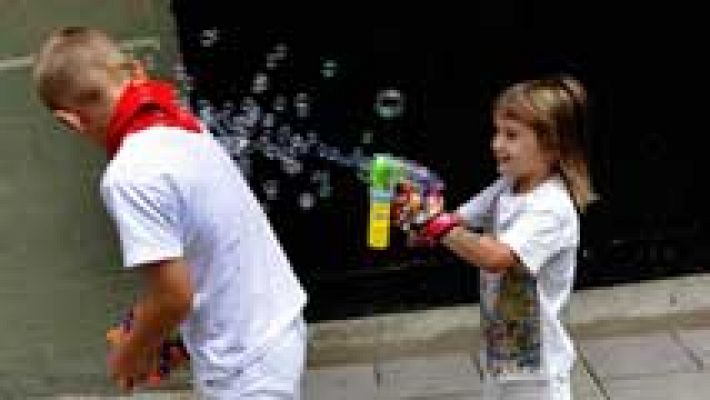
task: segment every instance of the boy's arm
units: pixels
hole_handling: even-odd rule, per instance
[[[167,260],[146,265],[141,267],[141,272],[145,285],[144,295],[139,300],[134,311],[134,324],[126,345],[130,349],[148,349],[157,346],[180,322],[186,318],[192,306],[193,290],[187,265],[183,258]]]
[[[143,359],[152,352],[179,323],[186,318],[192,306],[193,290],[189,275],[188,267],[184,259],[178,258],[144,265],[139,268],[145,284],[144,293],[135,306],[134,311],[134,317],[130,333],[117,349],[113,363],[113,373],[116,378],[132,377],[143,371],[135,371],[139,366],[139,360]]]

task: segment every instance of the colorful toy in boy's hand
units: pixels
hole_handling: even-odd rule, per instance
[[[159,347],[153,354],[156,354],[147,361],[151,367],[146,380],[146,385],[150,387],[157,387],[162,382],[167,379],[171,371],[186,365],[189,358],[188,353],[178,333],[176,333],[163,341]],[[120,324],[109,329],[106,334],[106,339],[111,346],[115,346],[124,340],[132,328],[133,320],[133,309],[123,319]]]
[[[389,244],[389,230],[391,220],[408,234],[408,241],[410,245],[420,245],[417,230],[443,210],[443,183],[436,175],[426,168],[409,161],[402,160],[385,154],[379,154],[373,159],[370,168],[370,209],[368,231],[368,245],[375,249],[386,249]]]

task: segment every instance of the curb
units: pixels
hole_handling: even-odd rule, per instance
[[[343,320],[318,322],[309,324],[308,366],[312,368],[335,364],[372,362],[382,359],[455,351],[475,351],[477,347],[480,314],[477,303],[450,307]],[[638,332],[644,330],[661,329],[669,324],[694,324],[710,326],[710,273],[659,280],[574,291],[566,315],[566,322],[575,336],[582,335]]]

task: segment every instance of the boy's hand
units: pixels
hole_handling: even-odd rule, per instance
[[[122,391],[131,391],[140,382],[139,374],[138,358],[126,353],[125,347],[118,343],[109,353],[107,363],[109,376]]]
[[[130,350],[127,345],[124,339],[113,344],[108,356],[107,360],[109,375],[121,390],[126,391],[130,391],[136,387],[143,385],[149,378],[158,359],[158,355],[157,351],[146,354],[138,354]]]
[[[176,328],[181,321],[185,319],[191,310],[193,292],[187,265],[182,258],[177,258],[144,265],[140,268],[146,281],[146,291],[129,314],[128,321],[118,343],[108,338],[115,345],[110,351],[108,366],[112,378],[123,388],[146,384],[155,387],[169,371],[168,359],[163,362],[164,357],[162,351],[168,334]]]

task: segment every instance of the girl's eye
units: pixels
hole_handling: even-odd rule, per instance
[[[516,139],[518,135],[517,132],[516,132],[512,130],[506,130],[504,133],[506,138],[511,140]]]

